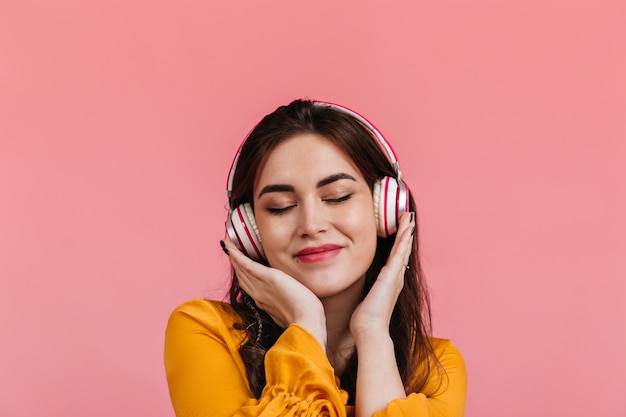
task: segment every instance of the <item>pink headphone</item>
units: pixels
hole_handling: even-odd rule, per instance
[[[376,181],[373,188],[373,197],[378,237],[388,237],[396,232],[399,216],[408,210],[409,204],[409,193],[408,188],[401,178],[402,174],[395,154],[389,144],[377,129],[361,115],[345,107],[332,103],[317,101],[313,105],[330,107],[353,117],[371,132],[376,139],[379,146],[387,156],[395,171],[396,177],[385,177]],[[229,213],[226,223],[226,230],[230,239],[244,254],[257,261],[265,258],[253,211],[249,203],[244,203],[233,209],[230,201],[234,174],[240,154],[241,145],[231,166],[227,184],[227,195],[229,202]]]

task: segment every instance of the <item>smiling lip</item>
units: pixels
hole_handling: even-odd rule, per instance
[[[320,245],[322,246],[312,247],[306,248],[296,253],[296,258],[304,263],[312,263],[325,261],[333,258],[339,254],[343,246],[332,244]]]

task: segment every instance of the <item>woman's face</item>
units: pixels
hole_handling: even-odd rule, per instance
[[[365,274],[375,255],[377,238],[372,194],[365,180],[350,158],[339,148],[320,135],[307,134],[293,137],[284,141],[273,150],[259,169],[254,188],[255,217],[264,250],[269,264],[293,277],[303,284],[321,299],[349,292],[360,297]]]

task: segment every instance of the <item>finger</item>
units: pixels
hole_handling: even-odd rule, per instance
[[[267,280],[270,275],[270,272],[269,268],[251,259],[244,254],[229,240],[223,240],[225,251],[228,253],[229,259],[242,288],[247,293],[255,300],[255,290],[258,286],[260,284],[258,280],[263,281]]]
[[[393,306],[404,284],[404,279],[406,268],[412,249],[414,217],[411,213],[405,213],[401,218],[395,242],[386,265],[381,271],[371,291],[376,292],[381,299]]]
[[[413,212],[403,213],[401,218],[395,242],[388,259],[387,266],[395,273],[404,273],[405,267],[408,263],[412,249],[413,238],[415,222],[415,216]]]
[[[406,228],[402,231],[403,235],[401,239],[402,248],[404,252],[402,257],[403,261],[403,266],[408,265],[409,260],[413,247],[413,243],[415,227],[415,213],[411,211],[406,222]]]

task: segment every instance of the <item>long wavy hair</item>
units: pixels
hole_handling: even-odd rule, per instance
[[[259,167],[276,146],[285,140],[298,135],[313,134],[322,136],[345,152],[356,165],[372,190],[375,180],[388,176],[395,177],[394,169],[369,130],[356,119],[329,106],[316,104],[308,100],[296,100],[264,117],[251,132],[241,147],[237,168],[234,174],[230,204],[232,208],[244,203],[253,204],[253,187]],[[405,282],[393,312],[390,324],[390,335],[394,343],[397,364],[407,393],[421,391],[433,372],[440,372],[441,368],[431,345],[431,322],[429,297],[419,258],[419,231],[416,226],[412,251],[405,276]],[[265,384],[264,354],[271,348],[283,331],[240,287],[236,275],[233,271],[229,295],[231,304],[243,320],[235,326],[248,333],[239,349],[245,365],[251,392],[259,399]],[[387,260],[395,240],[395,235],[385,238],[378,237],[375,257],[366,274],[363,298],[367,294]],[[357,352],[353,352],[346,369],[341,376],[341,385],[349,394],[349,403],[353,404],[356,390]],[[409,211],[416,211],[414,200],[411,195],[409,206]]]

